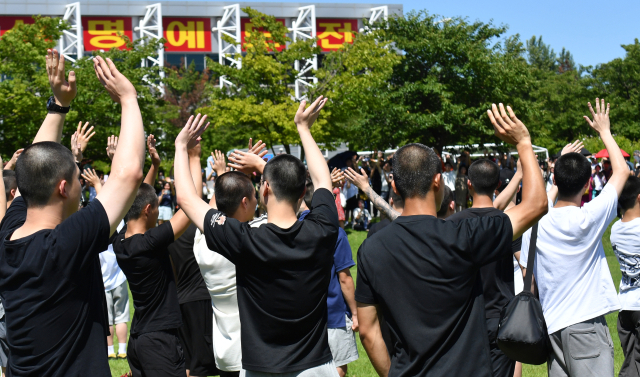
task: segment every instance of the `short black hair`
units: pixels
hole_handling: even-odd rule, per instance
[[[493,196],[494,192],[500,183],[500,168],[496,163],[488,159],[480,159],[471,164],[468,170],[468,177],[476,193],[480,195]]]
[[[454,201],[454,196],[453,192],[449,187],[445,185],[444,188],[445,192],[444,190],[443,200],[440,208],[437,212],[437,216],[438,218],[442,218],[446,213],[448,209],[451,202]]]
[[[21,195],[25,201],[27,207],[42,207],[47,205],[56,187],[62,179],[71,183],[78,168],[74,161],[74,157],[69,149],[58,143],[47,141],[33,144],[26,148],[17,160],[15,170],[17,185]]]
[[[425,196],[429,191],[434,177],[442,172],[442,164],[436,153],[430,148],[422,144],[416,143],[411,143],[400,148],[394,155],[393,160],[394,174],[393,178],[396,188],[403,200],[409,198]]]
[[[158,200],[155,189],[150,185],[146,183],[142,183],[137,191],[136,196],[133,203],[130,208],[125,217],[125,222],[126,222],[140,218],[143,210],[147,205],[151,205],[151,208],[155,208],[159,205]]]
[[[588,183],[591,176],[591,165],[587,158],[578,153],[572,152],[561,156],[555,164],[554,173],[555,182],[558,188],[558,193],[560,198],[573,197],[584,190],[584,186]]]
[[[13,190],[17,189],[17,184],[16,175],[14,171],[12,170],[3,170],[3,180],[5,188],[5,193],[7,202],[11,201],[12,200],[11,195],[11,190]]]
[[[396,194],[394,190],[392,189],[390,189],[389,193],[390,197],[393,201],[393,205],[398,208],[404,208],[404,201],[402,197],[400,195]]]
[[[638,197],[640,193],[640,178],[635,176],[630,176],[626,182],[623,189],[618,201],[618,205],[622,213],[634,207]]]
[[[264,168],[263,174],[264,178],[269,184],[277,200],[281,201],[285,201],[295,205],[302,195],[305,189],[306,175],[306,170],[304,165],[300,159],[288,154],[283,154],[275,157],[268,161]]]
[[[249,197],[255,196],[255,190],[250,178],[246,175],[238,171],[230,171],[222,174],[215,180],[214,189],[216,203],[218,210],[230,216],[234,214],[240,205],[244,197],[251,198]]]
[[[310,209],[312,208],[312,201],[314,190],[314,186],[312,181],[310,177],[306,178],[305,188],[306,186],[306,191],[304,197],[304,201],[307,207]]]

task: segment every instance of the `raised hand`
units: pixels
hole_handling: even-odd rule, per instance
[[[176,148],[181,147],[185,147],[189,149],[196,145],[200,141],[200,137],[202,134],[208,127],[210,123],[205,123],[208,115],[201,116],[201,114],[197,114],[195,118],[191,116],[184,127],[178,135],[175,141]]]
[[[568,153],[580,153],[583,147],[583,142],[577,139],[574,143],[570,143],[565,146],[561,151],[561,155],[564,155]]]
[[[301,101],[299,108],[295,114],[294,121],[297,127],[301,129],[309,130],[319,115],[320,110],[323,108],[327,101],[327,99],[320,95],[309,107],[305,109],[306,105],[306,100]]]
[[[108,57],[105,61],[100,55],[93,58],[94,65],[94,69],[99,80],[103,86],[107,91],[114,102],[121,103],[128,100],[137,100],[137,93],[132,83],[123,75],[118,71],[114,63]]]
[[[254,145],[252,145],[252,138],[250,138],[249,141],[248,145],[248,149],[249,153],[252,153],[257,155],[261,158],[265,156],[268,152],[265,147],[265,144],[260,140]]]
[[[112,161],[115,154],[118,143],[118,136],[111,135],[108,139],[107,147],[106,149],[108,157],[109,157]]]
[[[65,60],[63,55],[59,54],[57,50],[47,49],[46,66],[49,82],[57,104],[63,107],[68,107],[77,94],[76,81],[75,71],[69,71],[69,80],[67,81],[65,77]]]
[[[342,187],[344,183],[345,176],[343,172],[339,169],[335,167],[331,173],[331,180],[332,178],[333,187]]]
[[[76,133],[77,135],[77,141],[80,146],[81,151],[84,153],[88,145],[89,140],[95,135],[95,132],[92,132],[94,128],[92,125],[88,130],[87,128],[90,123],[86,122],[83,127],[81,120],[78,125]]]
[[[357,173],[354,169],[350,168],[344,171],[344,175],[347,179],[349,181],[354,184],[361,190],[366,193],[367,193],[369,187],[370,187],[368,178],[366,173],[364,169],[360,169],[362,174]]]
[[[229,155],[229,162],[228,166],[244,173],[250,175],[254,172],[262,173],[266,162],[258,155],[253,153],[245,152],[238,150],[236,150]]]
[[[161,161],[158,153],[156,147],[157,142],[153,134],[150,134],[147,138],[147,146],[152,162],[152,164],[157,165],[159,165]]]
[[[83,157],[82,149],[79,140],[78,132],[74,132],[74,133],[71,137],[71,143],[70,148],[74,157],[76,163],[80,163],[82,161]]]
[[[12,157],[7,163],[7,165],[3,168],[6,170],[14,170],[17,162],[18,157],[21,155],[24,150],[24,148],[20,148],[22,149],[19,149],[15,152],[14,153]]]
[[[495,134],[497,136],[503,141],[510,144],[515,145],[523,141],[530,141],[530,135],[525,125],[516,117],[511,108],[507,105],[508,116],[502,103],[500,103],[499,108],[494,104],[492,105],[492,109],[487,111],[488,115],[493,126],[494,126]]]
[[[607,102],[605,110],[605,101],[603,98],[601,101],[596,97],[596,110],[595,113],[590,102],[588,102],[588,106],[594,120],[590,120],[588,116],[584,116],[584,118],[587,122],[596,132],[601,133],[604,131],[610,131],[610,121],[609,116],[610,104]]]
[[[87,182],[90,186],[94,187],[101,186],[101,183],[99,178],[94,169],[90,169],[86,168],[81,174],[81,175]]]
[[[212,168],[216,173],[219,176],[225,173],[226,171],[225,155],[219,150],[215,150],[215,152],[211,152],[211,153],[213,160]]]

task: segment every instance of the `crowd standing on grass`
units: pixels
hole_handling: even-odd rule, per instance
[[[522,289],[527,267],[532,268],[547,330],[548,376],[614,376],[613,344],[604,316],[619,310],[618,331],[625,358],[620,376],[640,376],[640,231],[640,179],[610,134],[609,105],[597,98],[585,122],[598,133],[610,157],[600,163],[583,155],[582,142],[569,143],[556,159],[541,161],[534,153],[529,132],[509,106],[493,105],[487,114],[497,137],[517,150],[517,156],[489,153],[475,160],[465,151],[455,159],[418,143],[404,145],[389,156],[349,157],[342,169],[331,170],[309,131],[328,101],[321,96],[309,105],[303,100],[294,118],[307,163],[285,153],[266,160],[265,144],[249,140],[248,151],[212,151],[203,170],[200,137],[208,128],[207,116],[191,116],[176,139],[173,173],[163,173],[155,135],[145,135],[135,89],[110,59],[94,58],[95,75],[122,110],[120,133],[106,140],[111,174],[94,171],[82,155],[94,134],[92,125],[79,123],[68,148],[61,144],[64,120],[77,91],[74,71],[65,76],[64,59],[56,50],[49,50],[46,60],[52,95],[47,104],[48,114],[31,145],[17,151],[4,167],[1,183],[6,195],[0,197],[0,363],[8,376],[111,376],[107,359],[127,359],[131,376],[344,376],[359,355],[355,335],[357,331],[370,361],[379,376],[522,376],[522,363],[510,358],[498,336],[506,307]],[[600,240],[619,209],[622,219],[612,227],[611,241],[623,273],[617,295]],[[346,231],[347,227],[369,233],[357,252],[358,272],[356,285],[349,269],[355,266]],[[130,304],[135,308],[127,345]],[[152,163],[146,174],[142,172],[147,152]],[[536,263],[528,267],[528,253],[536,252]],[[537,223],[537,243],[530,229]]]

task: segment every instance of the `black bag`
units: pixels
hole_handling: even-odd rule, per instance
[[[522,292],[508,302],[502,309],[498,327],[497,344],[503,353],[513,360],[528,364],[539,365],[546,362],[550,346],[546,323],[543,315],[543,311],[540,303],[531,292],[531,286],[535,260],[538,223],[532,229],[526,273],[524,281],[524,288]]]

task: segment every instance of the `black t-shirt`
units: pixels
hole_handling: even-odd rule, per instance
[[[295,222],[290,228],[284,229],[269,223],[256,228],[224,215],[216,210],[210,210],[205,217],[204,232],[209,249],[219,253],[236,265],[239,310],[241,323],[242,365],[247,370],[274,373],[283,373],[302,370],[323,364],[332,359],[327,336],[327,296],[339,226],[336,206],[332,193],[325,189],[319,189],[314,192],[311,211],[303,221]]]
[[[118,264],[127,277],[133,300],[135,310],[130,333],[136,335],[155,331],[173,329],[180,327],[182,322],[177,293],[169,253],[167,249],[170,244],[174,242],[174,235],[171,223],[167,221],[157,227],[150,229],[143,234],[136,234],[128,238],[124,238],[127,227],[123,228],[113,244]]]
[[[373,237],[371,236],[384,228],[387,226],[392,222],[387,218],[385,218],[374,224],[371,226],[367,235],[367,238]]]
[[[177,278],[177,290],[179,302],[181,304],[189,302],[204,300],[211,300],[208,290],[201,273],[193,251],[194,241],[195,235],[197,228],[195,224],[191,224],[183,234],[172,244],[168,248]]]
[[[378,169],[374,167],[373,170],[373,174],[371,174],[370,178],[371,182],[371,186],[376,193],[380,195],[382,186],[382,177]]]
[[[27,208],[23,198],[18,196],[7,211],[0,228],[0,294],[5,310],[8,342],[10,351],[7,375],[22,376],[80,375],[111,376],[106,354],[107,350],[106,336],[109,335],[104,288],[98,254],[108,248],[110,227],[107,215],[101,203],[97,200],[92,201],[87,207],[72,215],[53,229],[41,230],[31,235],[11,241],[10,237],[26,220]]]
[[[389,376],[467,376],[490,377],[492,373],[481,288],[476,283],[480,266],[510,253],[512,229],[508,216],[502,214],[497,216],[468,219],[457,222],[447,221],[430,216],[401,216],[372,237],[364,241],[358,252],[358,271],[355,299],[361,303],[378,305],[388,325],[393,345]]]
[[[513,253],[520,251],[522,241],[521,237],[516,240],[508,247],[511,253],[506,253],[500,258],[481,267],[480,273],[482,282],[486,318],[499,318],[502,309],[515,295],[514,284],[513,261]],[[499,215],[503,211],[493,208],[470,208],[450,216],[446,221],[458,221],[464,219]]]

